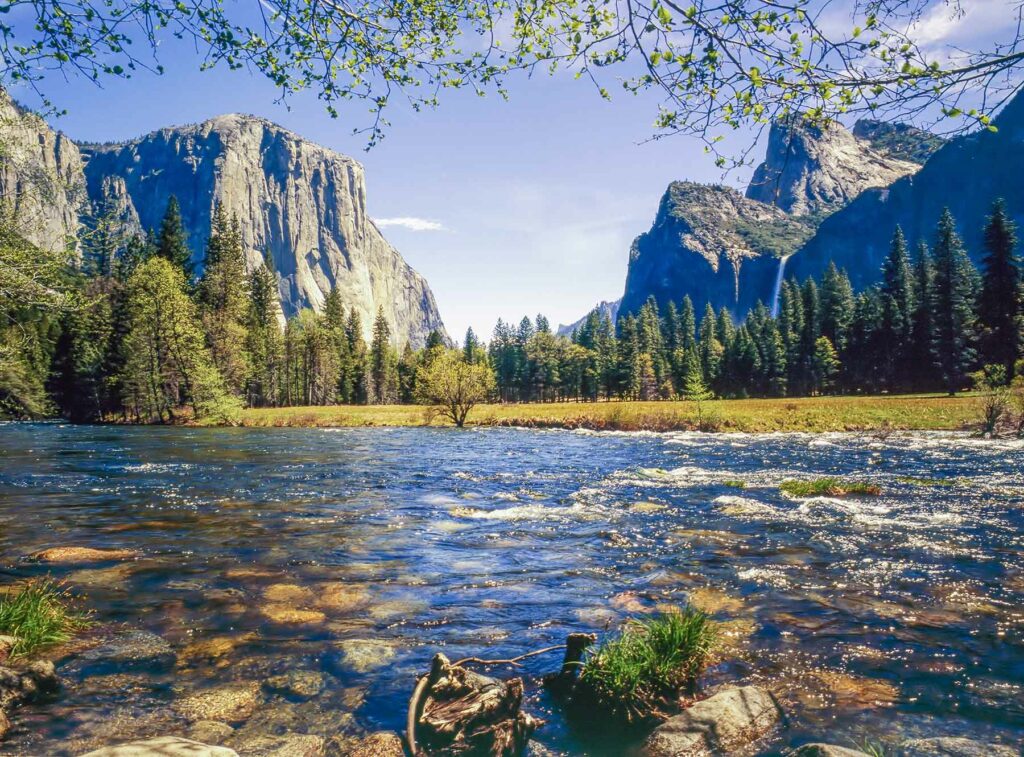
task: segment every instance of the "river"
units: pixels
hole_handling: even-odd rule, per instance
[[[759,682],[778,692],[790,718],[770,754],[813,739],[845,744],[951,734],[1018,745],[1024,733],[1024,444],[947,434],[803,435],[606,434],[505,429],[203,429],[0,424],[0,566],[6,581],[47,574],[67,581],[94,612],[97,634],[124,626],[160,635],[173,649],[173,662],[128,670],[83,667],[64,651],[58,669],[67,683],[56,701],[18,709],[2,754],[70,754],[133,737],[189,732],[175,702],[203,688],[309,671],[323,688],[306,702],[261,691],[259,708],[227,740],[243,754],[263,736],[291,732],[333,735],[402,727],[415,673],[426,671],[431,655],[507,657],[561,642],[569,631],[613,629],[629,616],[691,601],[720,619],[727,649],[702,683]],[[526,679],[526,709],[546,720],[534,740],[557,754],[619,754],[626,745],[573,728],[539,686],[538,677],[558,666],[558,654],[531,658],[517,673]],[[870,481],[883,489],[878,497],[793,499],[778,490],[782,480],[828,475]],[[70,545],[133,550],[137,559],[95,565],[46,565],[31,558],[45,548]]]

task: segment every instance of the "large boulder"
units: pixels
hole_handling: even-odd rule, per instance
[[[657,727],[642,745],[639,753],[645,757],[706,757],[734,752],[767,735],[780,722],[782,712],[775,699],[767,690],[754,686],[726,688],[707,699],[699,702]]]
[[[1020,751],[1009,746],[986,743],[962,737],[937,737],[911,740],[902,745],[900,752],[901,757],[1020,757]]]
[[[79,757],[238,757],[238,753],[228,748],[208,745],[187,739],[167,736],[104,747],[84,754]]]

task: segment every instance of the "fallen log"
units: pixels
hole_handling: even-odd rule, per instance
[[[440,652],[433,659],[430,673],[421,678],[411,699],[407,722],[407,737],[412,755],[450,756],[471,754],[489,757],[515,757],[523,752],[531,734],[542,723],[522,710],[523,682],[520,678],[503,681],[478,674],[461,666],[467,662],[474,661],[486,664],[515,664],[523,657],[500,661],[463,660],[453,664]]]

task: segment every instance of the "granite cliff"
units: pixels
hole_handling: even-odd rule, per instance
[[[38,116],[22,108],[0,88],[0,197],[13,209],[21,235],[39,247],[52,250],[76,245],[79,217],[85,201],[85,184],[82,172],[82,160],[76,144],[62,133],[54,131]]]
[[[332,286],[337,286],[346,305],[357,307],[368,335],[379,306],[383,307],[396,342],[422,346],[431,331],[445,329],[428,284],[387,241],[367,214],[364,172],[358,161],[306,140],[262,118],[240,115],[221,116],[196,125],[162,129],[136,140],[118,144],[77,144],[0,94],[0,196],[11,201],[30,241],[49,248],[74,240],[98,206],[117,217],[126,227],[140,231],[157,228],[172,194],[178,197],[196,268],[200,269],[214,205],[219,202],[239,219],[249,268],[267,259],[280,276],[281,309],[290,316],[305,306],[319,309]]]

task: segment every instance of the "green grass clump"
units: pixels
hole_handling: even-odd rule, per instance
[[[739,480],[726,480],[722,482],[724,486],[732,488],[741,489],[746,489],[746,482]]]
[[[31,581],[0,597],[0,635],[14,636],[17,640],[11,651],[11,658],[30,656],[44,647],[69,641],[75,633],[89,626],[87,615],[75,608],[75,600],[63,586],[49,579]]]
[[[781,483],[778,488],[783,492],[795,497],[831,496],[836,497],[852,495],[868,495],[875,496],[881,494],[881,488],[877,485],[864,482],[846,481],[836,478],[821,478],[813,480],[788,480]]]
[[[900,477],[896,479],[900,483],[916,486],[927,487],[951,487],[955,485],[955,481],[944,479],[929,478],[909,477]]]
[[[580,676],[582,687],[600,710],[634,723],[668,714],[681,691],[692,690],[697,678],[704,669],[717,638],[717,628],[705,613],[695,608],[688,607],[682,610],[661,613],[644,620],[634,620],[627,624],[619,635],[606,641],[588,655]]]

